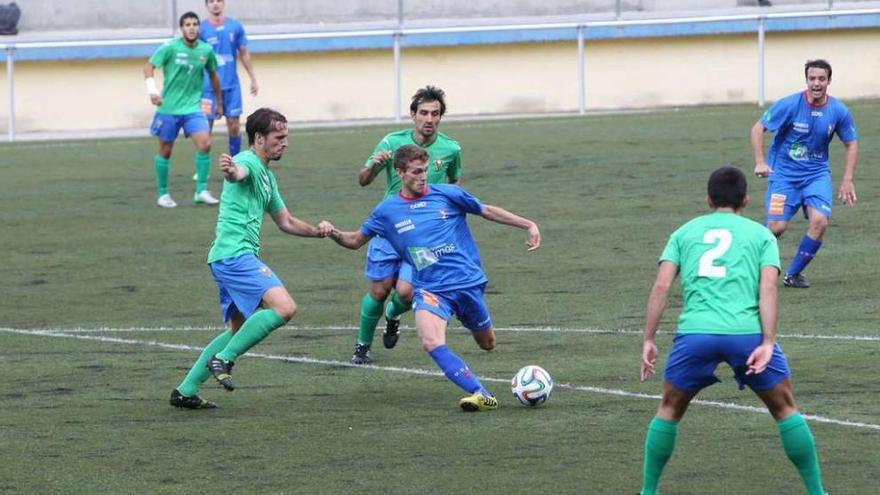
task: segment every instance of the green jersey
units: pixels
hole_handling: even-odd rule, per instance
[[[200,112],[203,86],[204,70],[215,71],[217,67],[216,57],[210,44],[197,40],[195,47],[190,47],[180,38],[176,38],[164,44],[154,52],[150,59],[150,63],[155,67],[162,68],[164,81],[162,91],[163,102],[158,108],[159,113],[171,115],[183,115]]]
[[[759,302],[760,272],[765,266],[781,267],[777,241],[767,227],[731,212],[717,211],[694,219],[682,226],[672,234],[659,260],[670,261],[679,267],[683,299],[683,308],[678,321],[678,333],[720,334],[737,335],[761,333]]]
[[[236,164],[248,170],[249,174],[245,179],[239,182],[224,181],[220,203],[215,236],[207,259],[208,263],[249,253],[259,256],[260,244],[260,231],[265,212],[271,214],[286,208],[279,193],[274,175],[261,161],[257,155],[248,149],[233,157]]]
[[[435,139],[430,145],[423,147],[429,154],[427,178],[427,183],[444,183],[457,181],[461,175],[461,148],[458,143],[445,135],[437,131]],[[377,174],[384,169],[386,177],[386,190],[385,197],[399,192],[402,187],[401,181],[394,169],[393,162],[393,155],[398,148],[404,145],[419,145],[413,139],[413,129],[407,129],[387,134],[376,146],[371,157],[367,159],[365,166],[369,167],[372,162],[372,156],[381,151],[391,151],[391,157],[377,167]]]

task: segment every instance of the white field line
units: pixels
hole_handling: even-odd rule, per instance
[[[141,333],[164,332],[197,331],[204,330],[216,331],[224,328],[216,325],[169,327],[129,327],[123,328],[105,327],[83,328],[52,328],[40,329],[44,332],[80,333]],[[610,335],[614,334],[625,335],[642,335],[641,331],[636,330],[595,328],[591,327],[581,328],[548,327],[500,327],[495,329],[499,332],[526,333],[564,333]],[[826,340],[880,342],[880,335],[825,335],[814,333],[794,333],[776,335],[781,339]],[[355,326],[333,325],[326,326],[286,326],[286,330],[354,331],[359,329]],[[16,329],[0,327],[0,331],[11,331]],[[411,327],[400,326],[404,330],[415,330]],[[660,335],[667,334],[662,331]]]
[[[56,338],[67,338],[116,344],[137,345],[189,351],[200,352],[203,348],[189,345],[165,343],[151,340],[143,340],[127,339],[43,330],[28,330],[0,328],[0,332]],[[374,370],[414,375],[443,377],[443,373],[435,370],[369,365],[370,366],[354,365],[346,361],[320,359],[298,356],[289,356],[258,353],[246,353],[252,357],[284,362],[349,367],[358,367]],[[611,389],[562,383],[556,383],[556,388],[622,397],[657,400],[662,398],[658,395],[633,392],[617,389]],[[805,418],[815,422],[880,431],[880,424],[865,423],[804,414]],[[766,409],[726,402],[695,400],[694,404],[717,408],[767,414]],[[480,376],[481,381],[508,384],[510,379]]]

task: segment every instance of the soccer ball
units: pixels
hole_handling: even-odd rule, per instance
[[[553,389],[554,383],[547,371],[540,367],[535,365],[529,365],[520,369],[514,376],[511,382],[511,390],[514,397],[524,406],[536,406],[545,402],[549,399]]]

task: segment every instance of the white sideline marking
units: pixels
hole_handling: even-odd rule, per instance
[[[26,335],[75,339],[117,344],[144,345],[159,348],[200,352],[203,348],[184,344],[174,344],[152,341],[97,336],[46,330],[28,330],[0,328],[0,332]],[[270,360],[295,363],[314,364],[361,368],[425,376],[444,377],[443,373],[435,370],[369,365],[355,365],[346,361],[342,361],[258,353],[247,353],[248,356]],[[659,400],[661,395],[632,392],[618,389],[610,389],[561,383],[556,383],[556,388],[633,398]],[[815,422],[866,429],[880,430],[880,424],[863,423],[814,415],[802,414],[805,418]],[[765,409],[733,403],[699,400],[694,400],[692,403],[710,407],[767,414]],[[509,379],[480,376],[482,381],[509,384]]]
[[[205,325],[203,326],[160,327],[134,327],[120,328],[106,327],[84,328],[53,328],[41,329],[45,332],[81,333],[129,333],[136,332],[143,333],[211,330],[212,331],[222,330],[224,327],[213,325]],[[637,330],[596,328],[592,327],[582,328],[540,327],[500,327],[495,330],[501,332],[524,333],[567,333],[611,335],[615,334],[626,335],[642,335],[642,331]],[[827,335],[807,333],[797,333],[795,334],[779,334],[776,338],[785,339],[856,341],[880,342],[880,336],[864,335]],[[293,325],[284,327],[288,330],[316,330],[339,331],[354,331],[359,329],[355,326],[336,325],[320,326],[298,326]],[[414,327],[401,326],[401,330],[414,330]],[[16,330],[9,328],[0,328],[3,331]],[[662,331],[659,335],[672,335]]]

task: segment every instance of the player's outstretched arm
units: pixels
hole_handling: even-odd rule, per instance
[[[162,97],[156,85],[154,77],[154,67],[149,60],[145,65],[143,70],[147,92],[152,104],[158,106],[162,104]]]
[[[766,178],[772,171],[766,162],[764,154],[764,136],[765,128],[762,123],[759,121],[755,123],[750,132],[750,142],[754,158],[755,164],[754,172],[757,177],[762,178]]]
[[[269,214],[280,230],[286,233],[302,237],[315,237],[322,238],[327,236],[336,228],[327,221],[321,221],[317,227],[291,215],[287,209],[284,208]]]
[[[533,221],[510,212],[500,207],[489,205],[483,205],[483,209],[482,216],[488,220],[520,228],[528,232],[528,238],[526,242],[527,250],[532,251],[538,249],[541,243],[541,235],[537,224]]]
[[[371,236],[368,236],[359,231],[344,232],[337,229],[332,229],[334,230],[327,235],[338,244],[349,249],[356,250],[360,248],[370,240]]]
[[[237,165],[235,163],[232,156],[226,153],[222,153],[219,159],[219,163],[224,179],[230,182],[239,182],[247,178],[249,174],[248,169]]]
[[[849,206],[854,206],[857,199],[853,182],[858,160],[858,145],[857,141],[845,142],[845,167],[838,194],[839,199]]]
[[[766,266],[761,269],[759,288],[759,312],[762,330],[762,342],[750,355],[746,362],[747,366],[746,374],[758,374],[765,370],[772,356],[776,338],[777,310],[777,297],[778,293],[777,282],[780,270],[773,266]]]
[[[643,339],[643,345],[640,369],[640,378],[643,382],[654,374],[658,352],[655,341],[656,332],[667,303],[668,292],[678,273],[678,266],[670,261],[662,261],[659,266],[656,278],[647,303],[646,318]]]

